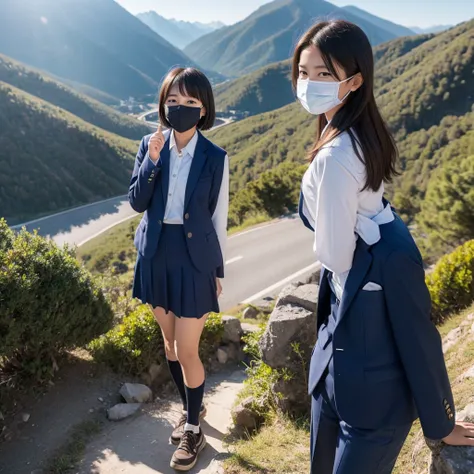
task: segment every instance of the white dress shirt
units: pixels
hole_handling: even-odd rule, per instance
[[[371,246],[380,240],[379,226],[395,219],[389,205],[384,208],[382,200],[384,189],[383,183],[377,192],[367,189],[363,190],[366,180],[366,168],[355,153],[349,134],[345,132],[321,148],[306,172],[302,180],[303,204],[303,213],[315,231],[313,248],[317,258],[323,266],[333,273],[332,287],[340,300],[351,266],[358,236]]]
[[[164,136],[166,141],[170,137],[169,144],[170,150],[169,187],[163,223],[168,224],[183,225],[183,220],[185,196],[186,188],[191,166],[199,136],[197,131],[187,145],[179,152],[173,131],[165,131]],[[225,253],[227,238],[227,226],[229,202],[229,161],[228,156],[225,156],[224,171],[216,208],[212,217],[212,221],[217,234],[223,258],[225,262]]]

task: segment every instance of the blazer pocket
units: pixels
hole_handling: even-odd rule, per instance
[[[381,291],[383,290],[382,286],[374,282],[368,282],[362,289],[362,291],[374,292],[375,291]]]

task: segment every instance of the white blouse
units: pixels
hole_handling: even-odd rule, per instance
[[[349,134],[345,132],[319,150],[317,155],[304,175],[302,183],[303,203],[303,213],[315,231],[313,248],[317,258],[323,266],[333,273],[332,285],[340,300],[351,266],[358,236],[370,245],[375,244],[380,238],[379,226],[392,221],[394,217],[389,205],[384,208],[382,200],[384,189],[383,183],[377,192],[367,189],[363,190],[366,180],[366,168],[354,151]]]
[[[198,133],[196,132],[188,144],[178,153],[174,132],[166,131],[163,133],[166,141],[170,135],[169,145],[170,149],[169,184],[169,188],[164,218],[164,224],[183,224],[184,205],[186,188],[191,166],[198,140]],[[226,155],[224,165],[224,169],[221,186],[215,211],[212,217],[212,221],[217,234],[224,262],[227,238],[227,230],[229,199],[229,159]]]

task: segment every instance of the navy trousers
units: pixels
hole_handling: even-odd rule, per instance
[[[334,371],[332,356],[330,357],[328,366],[312,395],[311,446],[311,474],[390,474],[411,428],[411,424],[375,430],[367,430],[351,427],[340,418],[335,402]],[[329,333],[322,338],[332,342],[332,334],[336,325],[336,316],[339,304],[334,294],[331,294],[331,313],[325,326],[320,329]],[[331,350],[330,344],[326,350]]]

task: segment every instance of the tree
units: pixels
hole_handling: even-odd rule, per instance
[[[426,235],[427,245],[440,254],[454,248],[468,240],[474,238],[474,154],[464,158],[456,160],[439,170],[430,181],[425,199],[422,203],[421,212],[418,219],[422,233]]]

